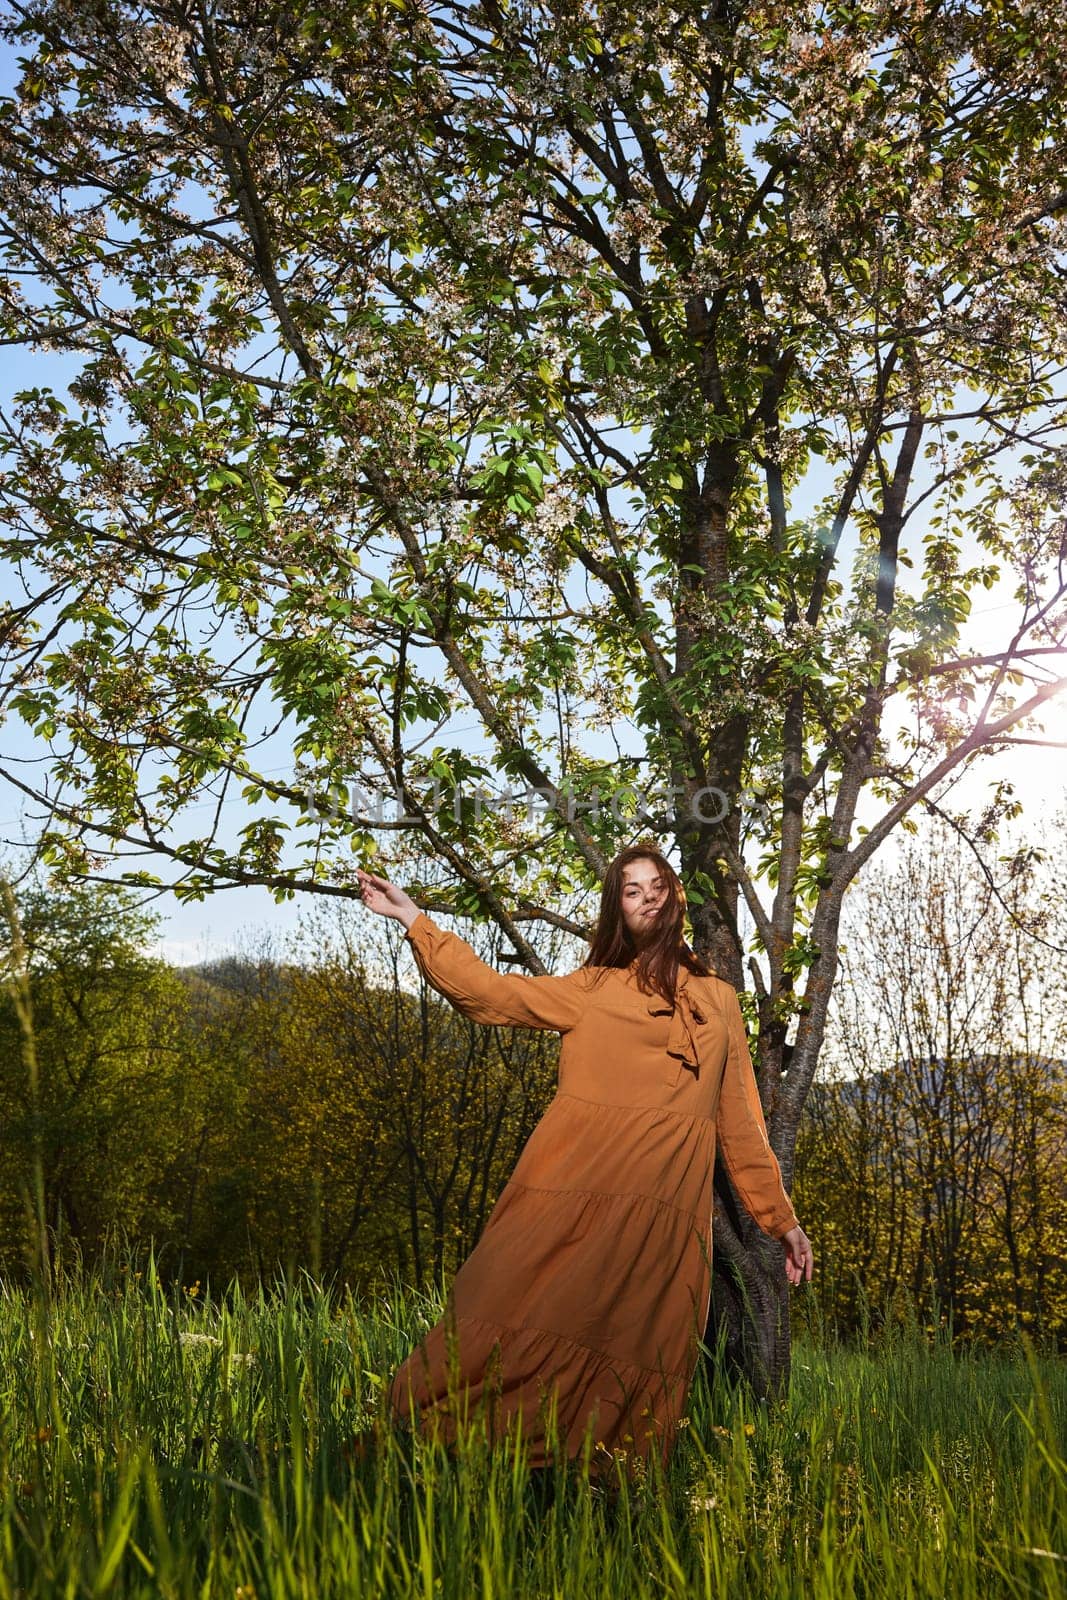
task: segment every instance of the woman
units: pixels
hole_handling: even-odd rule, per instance
[[[586,963],[565,977],[503,974],[484,964],[464,940],[436,925],[401,889],[361,871],[360,894],[369,910],[402,921],[424,978],[462,1013],[478,1021],[560,1032],[559,1090],[531,1136],[474,1249],[455,1277],[446,1313],[396,1371],[389,1394],[394,1413],[453,1439],[462,1412],[482,1407],[492,1436],[517,1425],[528,1445],[530,1466],[550,1464],[552,1429],[571,1457],[580,1455],[590,1434],[599,1452],[667,1459],[686,1401],[709,1306],[713,1170],[718,1146],[740,1198],[763,1230],[784,1243],[786,1273],[793,1284],[812,1276],[812,1249],[792,1210],[767,1136],[736,991],[714,975],[682,942],[685,894],[675,870],[655,847],[636,845],[621,851],[606,873],[597,928]]]

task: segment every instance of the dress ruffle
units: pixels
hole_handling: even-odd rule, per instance
[[[589,1451],[592,1468],[605,1468],[616,1456],[646,1458],[657,1450],[665,1461],[683,1414],[693,1372],[666,1372],[628,1362],[553,1330],[530,1327],[515,1328],[474,1317],[446,1317],[429,1331],[395,1375],[391,1393],[392,1408],[403,1418],[417,1417],[420,1432],[452,1445],[464,1426],[481,1425],[493,1443],[503,1442],[520,1430],[529,1467],[549,1465],[561,1446],[570,1459]]]

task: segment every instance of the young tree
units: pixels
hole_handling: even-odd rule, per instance
[[[292,971],[278,956],[270,934],[246,939],[226,957],[178,972],[187,994],[185,1030],[190,1067],[181,1133],[160,1183],[173,1196],[178,1215],[167,1244],[180,1251],[185,1275],[223,1282],[236,1273],[268,1274],[295,1258],[312,1265],[307,1233],[290,1225],[309,1200],[304,1185],[290,1193],[294,1170],[305,1176],[295,1157],[300,1131],[294,1128],[287,1149],[275,1137],[289,1097],[283,1045],[284,1023],[292,985]]]
[[[3,337],[61,355],[72,375],[64,398],[42,380],[3,413],[5,552],[27,587],[3,618],[2,698],[52,749],[48,784],[6,773],[47,806],[46,854],[69,870],[156,880],[125,853],[164,861],[182,895],[237,881],[347,896],[354,890],[351,852],[389,846],[393,869],[431,854],[454,883],[426,907],[492,918],[533,971],[539,922],[586,928],[553,907],[595,887],[615,847],[650,825],[675,849],[691,897],[694,940],[739,987],[749,971],[760,1086],[787,1184],[835,974],[842,893],[881,843],[946,778],[1012,739],[1060,686],[1064,620],[1061,427],[1064,96],[1056,15],[1022,0],[766,5],[755,1],[397,0],[291,8],[271,0],[6,2],[6,37],[25,54],[17,91],[0,107]],[[788,1342],[781,1255],[730,1205],[717,1217],[718,1306],[738,1344],[742,1289],[758,1310],[749,1366],[772,1380],[785,1370]],[[1020,606],[998,649],[977,656],[957,648],[973,591],[1014,578]],[[540,790],[542,826],[478,803],[477,781]],[[234,796],[250,806],[238,843],[187,819],[194,804]],[[398,794],[404,817],[357,814],[350,785]],[[472,757],[456,729],[473,716],[490,748]],[[865,791],[884,808],[862,837],[855,816]],[[282,740],[294,770],[277,778]]]
[[[833,1315],[855,1326],[860,1292],[879,1313],[902,1292],[909,1303],[940,1310],[958,1333],[995,1337],[1018,1327],[1063,1341],[1067,1334],[1067,1282],[1059,1236],[1067,1157],[1067,929],[1062,896],[1062,846],[1057,838],[1045,859],[1031,849],[1003,858],[990,876],[956,835],[941,826],[922,846],[912,841],[897,865],[870,875],[846,915],[847,954],[837,988],[827,1056],[837,1070],[816,1083],[798,1153],[798,1197],[820,1231]]]
[[[92,884],[56,889],[24,884],[13,900],[20,926],[36,1081],[30,1081],[19,1042],[27,1027],[8,983],[0,1003],[0,1261],[16,1262],[24,1236],[16,1196],[28,1186],[35,1157],[41,1168],[39,1203],[45,1225],[56,1239],[70,1238],[88,1255],[97,1249],[108,1230],[118,1224],[132,1236],[174,1230],[161,1179],[170,1167],[188,1086],[181,983],[161,961],[145,953],[155,920],[133,907],[133,892]],[[5,925],[4,946],[11,948],[11,932]]]

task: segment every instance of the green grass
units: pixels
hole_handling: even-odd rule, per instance
[[[386,1430],[375,1460],[354,1460],[348,1444],[380,1402],[383,1381],[437,1307],[405,1293],[361,1305],[303,1286],[212,1303],[159,1289],[150,1265],[76,1276],[57,1294],[50,1314],[22,1290],[0,1289],[0,1596],[224,1596],[229,1600],[387,1596],[466,1600],[671,1596],[935,1598],[1062,1596],[1067,1582],[1064,1438],[1067,1427],[1067,1366],[1050,1357],[959,1353],[903,1335],[865,1352],[797,1345],[789,1401],[761,1408],[744,1393],[699,1382],[671,1469],[606,1495],[569,1473],[530,1483],[515,1450],[489,1451],[473,1437],[455,1458]]]

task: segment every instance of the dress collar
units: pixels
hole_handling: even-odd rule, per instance
[[[675,1002],[673,1006],[661,996],[655,994],[649,998],[648,1011],[650,1015],[670,1014],[671,1019],[666,1048],[668,1054],[676,1057],[697,1076],[699,1076],[699,1060],[696,1042],[697,1025],[707,1022],[705,1011],[694,995],[689,981],[692,976],[688,968],[680,965],[676,981]]]

